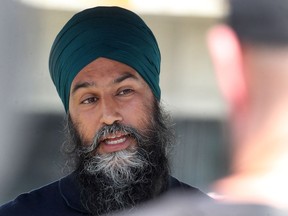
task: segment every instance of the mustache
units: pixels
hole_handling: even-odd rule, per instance
[[[106,138],[104,137],[116,135],[117,133],[121,133],[131,137],[135,139],[137,143],[141,143],[139,142],[144,139],[145,135],[144,137],[136,128],[118,123],[114,123],[111,125],[106,125],[99,129],[95,135],[90,145],[83,145],[81,148],[81,152],[85,154],[88,154],[96,150],[99,145],[101,141],[102,140]]]

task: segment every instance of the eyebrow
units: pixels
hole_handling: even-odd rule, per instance
[[[96,83],[94,82],[83,82],[79,83],[75,84],[75,85],[72,90],[72,94],[74,94],[78,89],[82,88],[86,88],[94,86],[96,86]]]
[[[119,83],[129,78],[136,79],[134,80],[138,80],[138,78],[134,75],[128,72],[125,72],[124,74],[117,78],[113,81],[114,85],[115,83]]]
[[[75,85],[72,90],[72,94],[74,94],[78,89],[83,88],[85,88],[94,87],[98,85],[94,82],[90,82],[86,81],[85,82],[81,82],[76,84]],[[131,78],[137,80],[139,79],[134,75],[128,72],[125,72],[124,74],[112,81],[113,84],[117,84],[122,82],[127,79]]]

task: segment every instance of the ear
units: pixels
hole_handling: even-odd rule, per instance
[[[241,46],[235,33],[229,26],[225,25],[217,25],[211,29],[208,33],[207,38],[208,46],[216,74],[220,89],[224,97],[230,105],[232,109],[239,108],[247,98],[246,90],[246,86],[243,68],[243,63]]]

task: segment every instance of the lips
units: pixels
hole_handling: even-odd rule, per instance
[[[105,142],[106,144],[111,145],[119,144],[125,142],[127,138],[125,137],[120,137],[122,138],[110,139],[106,139]]]
[[[114,134],[109,136],[104,137],[99,141],[102,142],[103,142],[108,145],[115,145],[123,143],[127,140],[127,136],[128,134]]]

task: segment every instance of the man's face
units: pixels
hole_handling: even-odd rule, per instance
[[[134,69],[122,63],[104,58],[99,58],[88,65],[76,76],[71,86],[67,133],[67,147],[76,154],[73,162],[76,166],[76,171],[81,188],[82,201],[92,215],[98,215],[134,206],[157,196],[167,189],[169,168],[167,150],[174,140],[173,132],[170,127],[169,116],[163,111],[153,95],[148,85]]]
[[[98,58],[81,70],[72,82],[70,93],[69,110],[70,115],[73,122],[76,126],[82,140],[83,145],[91,145],[94,137],[97,132],[106,125],[110,125],[117,123],[133,127],[140,131],[145,131],[149,122],[151,122],[151,114],[154,97],[148,85],[138,73],[132,68],[122,63],[105,58]],[[135,139],[124,132],[118,132],[114,133],[106,133],[101,136],[97,144],[97,154],[105,154],[135,147],[136,143]]]

